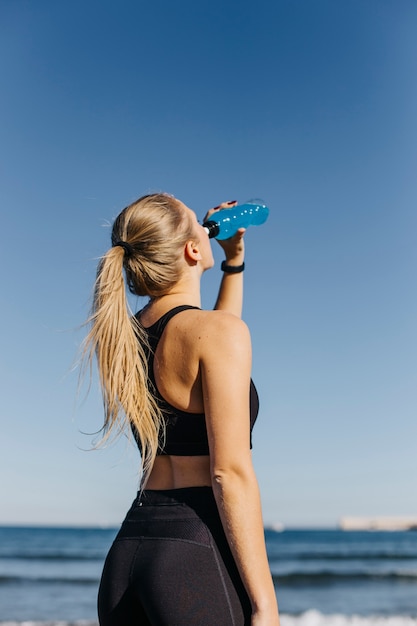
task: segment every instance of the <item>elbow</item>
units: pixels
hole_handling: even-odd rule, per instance
[[[223,465],[214,465],[211,469],[211,482],[214,491],[223,491],[228,489],[229,487],[236,488],[240,485],[244,485],[250,483],[255,477],[252,463],[250,459],[246,462],[240,461],[239,463]]]

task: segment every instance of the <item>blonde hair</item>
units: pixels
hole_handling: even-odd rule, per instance
[[[192,221],[181,208],[178,200],[167,194],[160,193],[144,196],[124,209],[114,221],[111,238],[113,246],[101,259],[98,267],[91,313],[89,320],[91,328],[85,341],[84,354],[89,365],[96,354],[104,405],[103,442],[112,434],[119,435],[129,424],[135,428],[140,442],[142,462],[142,485],[145,484],[157,453],[160,434],[164,432],[164,421],[159,407],[148,385],[148,368],[147,355],[149,348],[146,332],[131,312],[127,301],[123,269],[129,290],[136,295],[156,297],[166,294],[180,278],[183,247],[195,235]],[[121,241],[129,245],[128,253],[116,243]]]

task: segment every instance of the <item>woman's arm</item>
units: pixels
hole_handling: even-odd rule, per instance
[[[219,310],[226,311],[240,318],[242,314],[243,298],[243,272],[237,273],[225,273],[224,271],[214,309]],[[228,266],[240,266],[243,264],[245,251],[243,237],[246,229],[239,229],[235,236],[225,240],[220,240],[217,242],[223,249],[225,253],[225,261]],[[224,209],[232,208],[238,202],[233,202],[223,203],[214,209],[210,210],[205,217],[203,221],[215,217],[215,213]]]
[[[201,337],[201,364],[205,410],[209,440],[212,483],[214,493],[226,535],[252,606],[252,626],[279,626],[277,602],[267,559],[258,485],[252,463],[250,448],[249,392],[251,361],[250,335],[245,324],[231,315],[219,313],[213,321],[213,330],[208,323]],[[217,338],[214,346],[213,332]]]
[[[242,314],[243,302],[243,272],[235,273],[225,273],[224,271],[214,309],[229,312],[240,318]],[[240,229],[235,236],[227,240],[219,241],[219,243],[225,251],[225,261],[228,266],[241,266],[244,261],[244,246],[243,237],[246,230]]]

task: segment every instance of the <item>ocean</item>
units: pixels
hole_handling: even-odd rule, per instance
[[[280,607],[282,626],[417,626],[417,532],[350,532],[335,530],[294,530],[278,532],[266,530],[267,549]],[[104,557],[117,531],[113,529],[0,527],[0,626],[97,626],[96,597]]]

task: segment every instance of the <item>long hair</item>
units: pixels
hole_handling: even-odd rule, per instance
[[[118,435],[130,424],[135,428],[140,441],[142,464],[142,485],[145,484],[157,453],[160,433],[165,431],[163,417],[148,385],[148,373],[147,352],[149,348],[146,333],[129,309],[123,273],[124,268],[127,285],[130,291],[139,296],[157,297],[166,294],[175,284],[181,276],[181,261],[184,245],[195,236],[192,222],[180,206],[178,201],[170,195],[160,193],[144,196],[125,208],[116,219],[113,225],[111,238],[113,246],[100,260],[98,267],[91,313],[89,320],[91,327],[84,344],[84,357],[90,366],[95,353],[97,361],[104,406],[103,441],[107,440],[110,434]],[[123,247],[113,245],[120,241],[129,245],[127,253]]]

